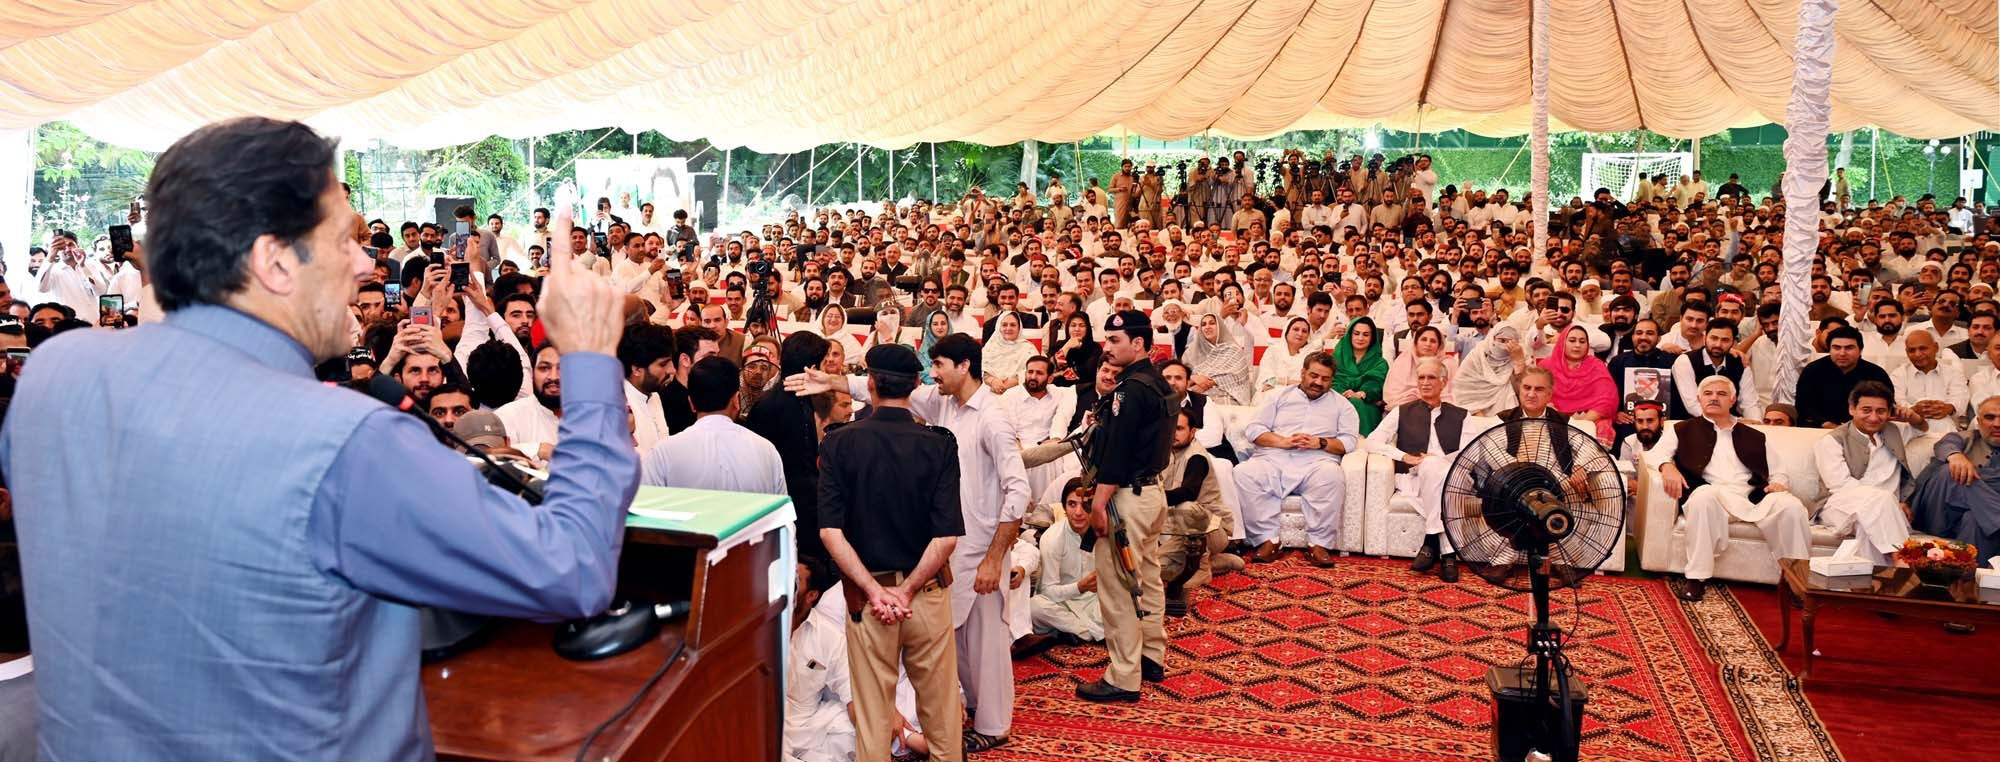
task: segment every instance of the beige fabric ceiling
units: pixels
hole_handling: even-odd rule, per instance
[[[997,144],[1031,138],[1057,142],[1124,131],[1165,140],[1203,133],[1256,138],[1291,129],[1365,125],[1510,134],[1526,131],[1529,111],[1528,2],[1518,0],[502,0],[0,0],[0,128],[65,118],[114,143],[157,148],[204,122],[245,113],[304,119],[333,134],[422,147],[612,125],[775,152],[850,140],[888,148],[951,138]],[[1622,130],[1643,127],[1678,138],[1712,134],[1728,127],[1783,121],[1797,0],[1553,0],[1551,112],[1559,129]],[[1914,137],[1944,137],[2000,127],[1995,0],[1844,0],[1840,9],[1833,86],[1833,130],[1873,125]]]

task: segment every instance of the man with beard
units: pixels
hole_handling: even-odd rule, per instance
[[[744,351],[744,363],[741,373],[741,387],[737,417],[741,420],[747,419],[749,413],[773,386],[777,375],[778,343],[772,337],[762,337],[752,342]]]
[[[470,356],[480,347],[492,341],[500,342],[513,350],[521,368],[521,379],[525,380],[531,377],[528,346],[532,346],[532,330],[537,317],[534,295],[526,293],[503,293],[496,309],[483,288],[475,280],[467,286],[460,301],[464,320],[454,355],[459,365],[469,371],[474,365]],[[530,385],[522,382],[514,389],[504,390],[507,399],[523,399],[529,395]],[[503,390],[481,389],[479,396],[500,395]],[[495,286],[509,282],[501,278]]]
[[[545,343],[535,349],[531,372],[532,397],[517,399],[494,411],[506,428],[508,439],[516,449],[534,458],[537,463],[546,463],[556,444],[561,407],[560,352],[552,345]]]
[[[1832,304],[1832,279],[1825,275],[1814,275],[1811,279],[1810,293],[1811,303],[1808,320],[1817,321],[1832,317],[1846,318],[1849,312]]]
[[[774,445],[784,465],[786,486],[798,516],[799,553],[803,556],[826,554],[820,538],[821,525],[818,508],[819,435],[810,398],[786,389],[780,383],[762,396],[745,418],[745,426]],[[826,339],[808,332],[796,332],[785,337],[778,355],[782,378],[819,366],[825,358],[829,345]]]
[[[1876,303],[1870,313],[1878,337],[1866,346],[1862,358],[1888,371],[1893,372],[1907,363],[1903,332],[1905,320],[1905,310],[1903,305],[1894,299],[1884,299]]]
[[[1036,354],[1026,361],[1020,385],[1010,389],[1001,396],[1022,449],[1062,439],[1066,434],[1078,404],[1074,387],[1053,387],[1049,385],[1052,365],[1048,357]],[[1044,497],[1052,481],[1068,470],[1070,463],[1051,462],[1030,467],[1027,471],[1031,497],[1039,500]]]
[[[829,302],[826,282],[818,276],[806,279],[803,286],[804,296],[803,304],[791,312],[790,317],[791,321],[811,323],[816,329],[819,314],[826,308]]]
[[[715,333],[702,326],[685,326],[674,331],[674,348],[676,373],[661,387],[659,394],[664,410],[667,427],[670,433],[678,433],[694,423],[695,415],[687,388],[687,374],[695,363],[718,352],[718,341]]]
[[[1636,404],[1630,413],[1632,433],[1619,439],[1618,457],[1632,461],[1640,468],[1645,468],[1653,448],[1661,440],[1664,431],[1665,407],[1657,402],[1647,401]]]
[[[625,400],[634,420],[633,431],[635,443],[642,455],[651,452],[655,445],[668,436],[662,400],[658,393],[668,378],[675,373],[676,348],[673,332],[668,328],[647,323],[626,326],[616,351],[626,373]]]
[[[1453,339],[1457,357],[1467,357],[1483,341],[1490,335],[1494,320],[1494,302],[1486,297],[1476,284],[1467,283],[1461,286],[1461,298],[1453,305],[1456,315]]]
[[[1638,301],[1630,296],[1619,296],[1612,299],[1605,308],[1604,321],[1596,330],[1609,345],[1596,355],[1607,362],[1635,346],[1631,335],[1637,318]],[[1593,337],[1593,344],[1597,343],[1599,337]]]
[[[1975,544],[1983,551],[2000,545],[2000,457],[1993,454],[2000,451],[2000,396],[1992,396],[1978,402],[1970,426],[1963,432],[1948,433],[1934,448],[1935,461],[1919,478],[1915,496],[1910,500],[1914,513],[1914,525],[1918,531]]]
[[[1672,373],[1674,393],[1669,399],[1670,416],[1677,420],[1693,417],[1699,408],[1695,392],[1703,379],[1713,375],[1721,375],[1730,379],[1738,389],[1755,389],[1755,371],[1746,366],[1735,352],[1737,327],[1734,322],[1719,319],[1709,322],[1703,343],[1700,347],[1679,356],[1674,363]],[[1761,421],[1761,405],[1753,393],[1743,394],[1732,414]],[[1691,308],[1686,314],[1694,314]]]

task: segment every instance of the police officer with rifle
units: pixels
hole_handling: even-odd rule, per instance
[[[1153,328],[1144,312],[1129,310],[1110,315],[1105,324],[1105,362],[1121,368],[1116,389],[1100,398],[1093,412],[1095,428],[1085,445],[1086,478],[1092,482],[1091,517],[1092,535],[1110,540],[1092,544],[1110,662],[1101,680],[1077,687],[1077,697],[1094,702],[1138,702],[1141,680],[1157,682],[1165,677],[1164,591],[1157,545],[1167,509],[1159,475],[1168,462],[1174,420],[1167,399],[1171,391],[1149,358]]]

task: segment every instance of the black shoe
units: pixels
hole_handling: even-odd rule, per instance
[[[1410,570],[1416,573],[1427,573],[1437,564],[1438,556],[1427,542],[1417,553],[1412,560]]]
[[[1122,690],[1101,680],[1079,686],[1075,691],[1077,698],[1088,701],[1102,703],[1114,702],[1135,703],[1141,700],[1141,692]]]
[[[1454,553],[1443,556],[1437,575],[1440,581],[1448,583],[1455,583],[1459,581],[1460,575],[1458,559]]]
[[[1704,599],[1708,580],[1704,579],[1685,579],[1685,586],[1677,595],[1681,600],[1689,602],[1698,602]]]
[[[1148,658],[1142,657],[1141,674],[1143,681],[1157,683],[1164,680],[1165,672],[1164,666]]]
[[[1042,653],[1057,645],[1059,641],[1054,635],[1032,633],[1016,640],[1011,646],[1011,656],[1014,661],[1029,658]]]

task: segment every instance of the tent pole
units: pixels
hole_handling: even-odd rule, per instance
[[[1692,160],[1692,167],[1694,171],[1701,171],[1701,137],[1696,137],[1691,140]]]
[[[1548,249],[1548,217],[1549,155],[1548,151],[1550,24],[1551,0],[1533,0],[1531,12],[1531,153],[1530,157],[1533,251],[1536,258],[1545,257]]]
[[[893,202],[897,197],[895,193],[895,175],[896,155],[894,151],[889,152],[888,171],[888,191],[887,198]]]
[[[729,179],[732,172],[733,148],[725,150],[723,176],[720,185],[720,198],[718,202],[719,210],[724,215],[728,214]]]
[[[1870,201],[1878,197],[1876,187],[1878,172],[1877,162],[1878,158],[1878,148],[1880,131],[1879,127],[1871,128],[1870,155],[1869,191]]]
[[[929,144],[929,154],[930,174],[932,189],[931,199],[933,203],[937,203],[939,199],[936,167],[935,142]]]
[[[863,159],[863,145],[857,142],[855,144],[856,155],[855,164],[857,195],[856,202],[859,205],[862,201],[864,196],[863,183],[863,176],[864,168],[862,163]]]
[[[814,190],[814,171],[818,165],[818,161],[816,157],[817,148],[814,145],[809,151],[809,160],[807,174],[807,191],[806,198],[808,202],[808,211],[810,211],[811,203],[815,197]]]
[[[1784,197],[1785,215],[1780,279],[1782,308],[1777,342],[1778,359],[1773,401],[1789,403],[1794,401],[1800,370],[1811,350],[1809,278],[1818,243],[1818,191],[1829,175],[1827,140],[1831,112],[1830,97],[1836,41],[1835,23],[1839,0],[1801,0],[1798,8],[1792,86],[1785,118],[1787,136],[1784,147],[1786,169],[1780,189]]]

